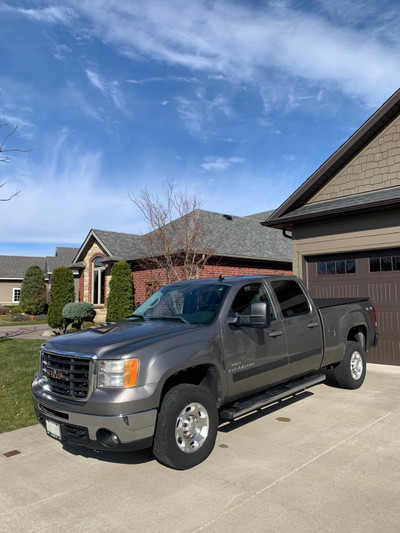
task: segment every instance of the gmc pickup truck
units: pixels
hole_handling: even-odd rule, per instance
[[[292,395],[325,379],[329,370],[340,387],[356,389],[362,385],[366,371],[365,351],[376,345],[378,334],[374,308],[368,298],[313,301],[300,280],[294,276],[250,276],[216,279],[186,281],[165,286],[149,298],[124,321],[50,339],[41,346],[39,370],[32,381],[33,404],[38,419],[50,436],[64,443],[103,450],[126,451],[150,447],[159,462],[176,469],[191,468],[206,459],[213,449],[220,420],[230,420]]]

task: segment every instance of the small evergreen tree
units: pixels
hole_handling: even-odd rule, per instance
[[[59,329],[60,333],[64,333],[68,324],[67,320],[63,316],[62,312],[65,305],[75,301],[74,281],[72,271],[63,265],[54,269],[51,280],[51,286],[50,301],[48,313],[48,323],[50,327]]]
[[[107,322],[116,322],[124,319],[132,313],[134,305],[133,302],[133,283],[129,264],[125,261],[121,260],[114,264],[111,270],[111,274],[110,289],[107,300],[107,313],[106,318]]]
[[[81,329],[82,325],[85,320],[93,320],[95,313],[93,304],[88,302],[77,302],[73,303],[69,303],[65,305],[61,313],[68,323],[76,322],[77,326],[77,329]]]
[[[26,314],[37,315],[45,313],[47,302],[47,294],[46,285],[44,279],[43,272],[39,266],[33,265],[28,268],[26,272],[21,286],[20,305],[22,309]]]

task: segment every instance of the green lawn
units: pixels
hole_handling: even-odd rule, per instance
[[[33,410],[30,397],[31,380],[38,368],[38,360],[39,348],[44,340],[28,340],[0,338],[0,433],[28,426],[37,423],[37,420]]]

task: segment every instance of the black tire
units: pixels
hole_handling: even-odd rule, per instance
[[[188,384],[181,384],[170,389],[164,397],[158,417],[153,446],[153,452],[158,461],[165,465],[178,470],[188,469],[197,465],[206,459],[214,448],[218,427],[218,412],[215,401],[204,387]]]
[[[346,345],[343,360],[335,367],[333,372],[335,379],[339,387],[349,389],[358,389],[363,384],[366,373],[366,359],[364,350],[360,344],[356,342],[350,341],[346,343]]]

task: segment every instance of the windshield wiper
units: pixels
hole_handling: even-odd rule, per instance
[[[185,323],[185,324],[189,324],[189,322],[181,316],[158,316],[156,317],[151,317],[151,320],[179,320]]]

